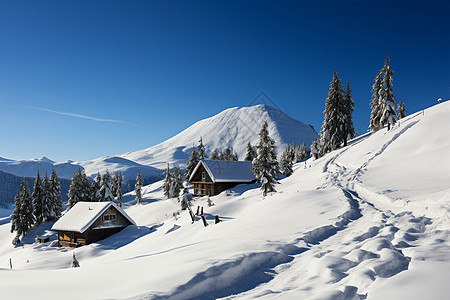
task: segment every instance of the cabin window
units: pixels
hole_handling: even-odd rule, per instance
[[[108,214],[110,215],[104,215],[103,219],[105,220],[103,221],[112,221],[116,219],[116,215],[112,214]]]
[[[206,179],[206,174],[203,170],[202,175],[202,181],[205,181]]]

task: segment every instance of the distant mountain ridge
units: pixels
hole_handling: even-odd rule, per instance
[[[54,168],[60,178],[71,178],[75,170],[83,169],[82,166],[72,162],[73,161],[68,161],[59,163],[51,160],[46,157],[43,157],[39,159],[23,160],[16,161],[0,157],[0,170],[9,173],[19,176],[31,177],[35,177],[38,169],[42,176],[44,176],[46,172],[49,176]]]

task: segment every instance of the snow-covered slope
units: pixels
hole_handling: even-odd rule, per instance
[[[204,227],[200,217],[193,224],[187,211],[180,211],[177,199],[167,199],[163,196],[162,181],[143,187],[143,205],[135,205],[133,192],[124,196],[124,209],[138,224],[100,242],[75,249],[57,248],[53,242],[34,244],[33,239],[36,234],[47,234],[54,241],[57,235],[49,231],[51,224],[47,223],[31,231],[18,247],[12,247],[9,219],[10,210],[0,210],[0,292],[5,299],[57,299],[63,295],[67,299],[87,298],[92,299],[212,299],[216,298],[243,299],[447,299],[450,276],[450,188],[449,184],[450,102],[446,102],[405,118],[388,132],[385,128],[374,134],[358,137],[347,146],[316,160],[310,160],[295,165],[293,175],[279,181],[276,193],[263,197],[258,185],[242,185],[212,198],[213,206],[208,207],[206,198],[194,199],[193,209],[203,205],[208,226]],[[80,263],[80,268],[70,268],[73,252]],[[216,214],[223,222],[214,224]],[[76,283],[77,293],[67,292],[72,290]],[[13,266],[10,271],[10,258]]]
[[[267,121],[269,125],[269,132],[271,137],[275,139],[279,156],[285,146],[294,142],[299,145],[304,142],[309,147],[313,140],[317,138],[317,134],[311,125],[306,125],[299,121],[292,118],[285,113],[275,108],[265,105],[258,105],[250,107],[236,107],[225,110],[214,116],[197,122],[175,136],[155,146],[139,151],[127,153],[119,156],[137,162],[141,164],[153,166],[159,168],[165,168],[167,162],[179,165],[181,167],[185,166],[191,153],[193,144],[197,145],[201,137],[209,155],[216,148],[220,150],[226,147],[233,149],[238,155],[239,159],[243,160],[246,152],[246,147],[248,142],[256,146],[258,139],[258,134],[263,122]]]

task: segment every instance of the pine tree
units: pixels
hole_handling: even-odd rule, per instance
[[[68,194],[68,209],[71,209],[77,202],[84,201],[90,201],[91,190],[90,189],[89,182],[86,175],[84,171],[79,170],[74,172],[69,189]]]
[[[13,244],[20,242],[20,236],[24,236],[30,228],[31,228],[35,221],[33,213],[33,209],[31,197],[30,192],[28,188],[25,180],[23,180],[21,184],[19,194],[15,196],[15,207],[11,215],[11,233],[16,232],[16,237],[13,241]]]
[[[53,170],[50,179],[52,199],[52,214],[51,219],[53,220],[57,220],[61,217],[62,211],[62,200],[60,188],[60,182],[56,172],[54,168]]]
[[[301,161],[310,157],[310,151],[307,147],[305,143],[302,143],[299,148],[298,151],[298,158],[296,159],[296,163],[297,162]]]
[[[320,158],[324,154],[323,149],[323,145],[322,140],[323,139],[319,138],[315,140],[314,140],[311,145],[311,155],[316,159]]]
[[[401,119],[407,116],[407,114],[404,103],[401,101],[399,101],[398,108],[398,118]]]
[[[170,189],[172,184],[171,182],[172,180],[170,168],[169,164],[167,164],[167,167],[164,181],[163,186],[163,193],[167,198],[171,198],[171,196]]]
[[[79,169],[73,173],[73,176],[69,187],[68,196],[68,209],[71,209],[77,202],[81,201],[80,190],[80,183],[79,185],[81,173]]]
[[[112,186],[111,177],[108,170],[106,170],[102,177],[102,184],[100,189],[101,201],[104,202],[108,201],[112,201],[114,200],[112,192]]]
[[[185,210],[189,208],[191,206],[192,194],[190,194],[187,188],[184,188],[183,191],[181,203],[181,210]]]
[[[100,202],[101,200],[101,195],[100,191],[101,185],[101,176],[99,172],[92,182],[91,187],[91,201],[96,202]]]
[[[32,197],[33,199],[33,214],[35,218],[37,224],[40,224],[43,220],[42,211],[43,213],[43,203],[42,205],[43,200],[44,192],[42,184],[42,180],[39,174],[39,171],[37,171],[37,174],[35,179]]]
[[[335,72],[331,83],[327,99],[326,99],[324,115],[324,120],[320,134],[323,146],[322,151],[324,153],[335,150],[335,149],[339,148],[344,139],[344,133],[343,129],[345,125],[344,103],[343,98],[343,90],[342,85],[338,77],[336,72]]]
[[[372,87],[372,100],[371,105],[372,111],[371,109],[370,126],[370,130],[374,131],[375,132],[382,128],[380,119],[381,117],[381,104],[380,95],[383,94],[383,90],[382,73],[383,72],[379,71],[376,76],[375,81]]]
[[[118,188],[115,175],[112,175],[110,179],[111,194],[112,198],[114,201],[116,200]]]
[[[171,179],[171,189],[172,197],[177,197],[179,196],[181,191],[183,188],[183,177],[181,169],[175,166],[171,172],[172,181]]]
[[[143,185],[143,180],[140,173],[140,170],[138,170],[138,173],[136,179],[135,188],[136,200],[137,204],[141,204],[142,200],[142,196],[141,189]]]
[[[194,169],[200,160],[199,157],[198,153],[195,149],[194,146],[193,148],[186,167],[186,172],[185,176],[188,180],[189,179]]]
[[[235,154],[233,154],[232,150],[228,148],[224,148],[219,155],[219,159],[221,160],[228,161],[237,161],[237,155]]]
[[[117,171],[115,175],[114,180],[116,188],[116,192],[115,201],[119,203],[120,207],[122,207],[122,195],[123,197],[122,190],[122,175],[121,171]]]
[[[47,175],[48,174],[45,174],[44,183],[44,189],[42,205],[42,221],[46,222],[52,220],[53,212],[53,199],[52,188],[52,184],[50,180]]]
[[[292,166],[293,168],[293,158],[294,160],[293,153],[294,155],[292,146],[287,146],[284,150],[281,156],[280,161],[280,170],[283,175],[288,176],[292,175],[293,171]]]
[[[247,146],[247,150],[246,155],[244,159],[246,161],[253,161],[254,158],[256,158],[257,154],[255,147],[252,146],[250,142],[248,142]]]
[[[396,102],[393,93],[394,90],[392,86],[393,84],[393,72],[390,68],[389,63],[389,58],[386,56],[385,65],[383,69],[384,74],[383,83],[384,91],[382,95],[381,102],[382,103],[381,108],[381,121],[380,119],[382,125],[388,125],[388,129],[396,123],[397,117],[395,107]]]
[[[354,129],[353,120],[353,115],[354,107],[355,107],[352,95],[352,91],[350,88],[350,84],[349,81],[344,91],[344,113],[345,117],[344,122],[344,131],[343,135],[344,139],[344,146],[347,146],[347,140],[350,139],[354,138],[355,133]]]
[[[199,160],[201,160],[205,159],[205,147],[202,142],[202,138],[201,137],[199,141],[198,152]]]
[[[91,196],[91,191],[90,187],[89,180],[84,170],[80,172],[80,181],[81,201],[86,202],[90,202],[92,201]]]
[[[279,167],[276,155],[276,150],[275,141],[269,136],[268,127],[268,123],[265,121],[262,126],[261,130],[259,134],[259,142],[257,146],[258,155],[253,162],[253,171],[256,176],[257,180],[262,183],[261,191],[262,189],[265,196],[269,192],[275,191],[274,185],[277,183],[275,178],[279,173]]]
[[[212,160],[220,160],[218,151],[219,150],[215,149],[214,150],[211,154],[209,159]]]

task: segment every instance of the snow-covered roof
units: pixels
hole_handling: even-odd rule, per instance
[[[192,173],[191,177],[188,179],[191,181],[194,175],[200,166],[202,164],[210,176],[213,182],[250,182],[256,178],[252,170],[252,161],[231,161],[209,160],[201,160],[197,165]]]
[[[137,224],[125,213],[123,209],[116,204],[112,202],[108,201],[109,202],[78,202],[64,215],[52,226],[52,230],[56,230],[73,231],[82,233],[88,229],[110,206],[114,206],[118,211],[134,225]]]

